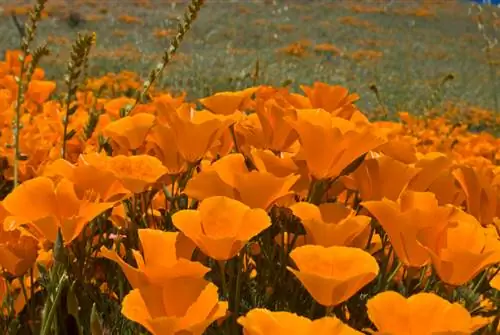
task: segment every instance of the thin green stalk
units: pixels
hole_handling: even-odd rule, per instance
[[[234,327],[235,335],[238,331],[238,326],[237,322],[236,322],[239,315],[239,311],[241,295],[241,279],[243,270],[242,267],[245,253],[243,249],[237,258],[236,271],[237,269],[236,282],[235,288],[234,303],[234,316],[235,314],[234,323]]]
[[[52,323],[56,313],[58,307],[58,303],[61,297],[63,290],[68,282],[68,276],[64,273],[61,277],[57,287],[55,296],[52,302],[49,297],[44,309],[46,313],[48,310],[48,314],[44,315],[45,317],[43,323],[42,330],[40,335],[50,335]]]

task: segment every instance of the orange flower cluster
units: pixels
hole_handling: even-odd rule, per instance
[[[14,78],[19,72],[17,53],[8,51],[6,61],[0,64],[0,94],[2,178],[6,195],[0,204],[0,267],[7,276],[0,277],[0,299],[11,305],[3,314],[14,315],[35,301],[23,293],[25,276],[31,270],[30,294],[46,288],[38,282],[48,270],[53,277],[63,271],[75,285],[95,286],[121,306],[121,314],[154,334],[199,334],[214,330],[231,334],[362,334],[362,330],[383,334],[468,334],[484,328],[494,332],[500,320],[500,197],[499,140],[488,134],[472,134],[441,119],[423,121],[402,113],[403,123],[371,122],[354,104],[359,97],[343,87],[318,82],[301,88],[304,94],[292,93],[284,88],[258,86],[235,92],[223,92],[192,102],[157,91],[143,103],[115,93],[130,89],[131,74],[93,80],[77,96],[76,107],[67,124],[73,136],[63,142],[64,102],[50,98],[56,84],[44,80],[42,70],[36,70],[22,105],[20,185],[10,190],[13,171],[12,120],[17,92]],[[113,283],[123,273],[130,287]],[[105,87],[113,87],[111,96],[97,95]],[[99,271],[95,264],[99,262],[111,270]],[[60,158],[63,144],[67,146],[65,159]]]

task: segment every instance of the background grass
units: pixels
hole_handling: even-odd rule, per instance
[[[345,86],[361,95],[360,107],[366,111],[374,110],[379,104],[368,86],[376,84],[383,101],[390,111],[407,110],[418,114],[429,103],[434,105],[446,100],[462,105],[470,105],[494,109],[492,85],[500,76],[500,47],[495,47],[492,52],[494,67],[491,73],[483,49],[485,42],[477,28],[477,24],[469,14],[470,2],[450,1],[287,1],[229,1],[208,1],[181,48],[175,60],[167,69],[161,81],[161,86],[174,91],[187,91],[191,98],[201,97],[223,90],[233,90],[251,86],[257,59],[260,65],[257,83],[275,85],[290,84],[296,90],[299,84],[310,84],[317,80]],[[167,46],[185,6],[185,1],[145,0],[78,0],[72,1],[50,0],[46,17],[39,26],[38,42],[48,39],[52,53],[43,63],[48,78],[61,82],[69,55],[70,46],[78,31],[96,31],[98,44],[92,52],[89,74],[95,76],[126,70],[137,72],[144,78],[161,56],[162,50]],[[4,50],[18,48],[19,36],[9,15],[13,10],[23,19],[22,13],[29,1],[0,1],[3,14],[0,18],[0,44]],[[339,49],[340,55],[330,56],[313,51],[316,44],[331,43]],[[297,57],[280,50],[294,43],[301,43],[305,52]],[[72,29],[68,24],[67,17],[71,11],[77,12],[86,20]],[[446,84],[436,98],[432,98],[443,78],[452,73],[455,78]],[[484,16],[489,17],[499,9],[485,8]],[[377,54],[381,57],[363,59],[363,55]],[[500,22],[492,17],[490,29]]]

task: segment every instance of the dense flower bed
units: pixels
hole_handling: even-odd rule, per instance
[[[302,87],[303,94],[291,93],[285,88],[258,86],[235,92],[222,92],[193,102],[157,90],[141,105],[124,93],[140,85],[132,73],[91,80],[77,91],[69,120],[64,97],[54,97],[55,83],[44,79],[43,69],[35,70],[22,105],[19,157],[14,157],[12,122],[17,94],[16,76],[20,76],[18,52],[9,51],[0,66],[0,99],[2,182],[0,241],[0,298],[5,326],[23,314],[35,327],[40,307],[45,305],[44,318],[58,302],[68,307],[59,315],[76,319],[79,329],[108,326],[97,319],[107,305],[121,305],[121,314],[154,334],[244,333],[249,334],[358,334],[369,332],[388,334],[469,334],[475,331],[494,334],[500,322],[500,140],[489,133],[469,133],[466,124],[458,125],[443,117],[424,119],[401,112],[401,122],[372,122],[354,105],[358,97],[343,87],[319,83]],[[15,159],[20,186],[13,188]]]

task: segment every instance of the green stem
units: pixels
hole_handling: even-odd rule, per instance
[[[239,315],[239,311],[241,295],[241,275],[243,271],[242,266],[245,254],[243,249],[237,259],[237,263],[236,268],[237,271],[236,280],[235,294],[234,301],[234,316],[235,314],[234,323],[234,330],[235,334],[238,333],[238,327],[237,319]]]
[[[49,335],[51,330],[52,322],[55,316],[59,301],[61,297],[64,288],[68,282],[68,276],[64,273],[61,277],[58,285],[56,289],[56,294],[51,303],[50,297],[45,306],[44,311],[45,312],[50,308],[49,312],[44,319],[42,329],[40,335]]]
[[[31,307],[32,305],[29,298],[33,296],[28,297],[28,296],[24,280],[24,276],[19,277],[19,278],[22,291],[26,304],[29,318],[28,325],[32,333],[34,333],[33,325],[34,319],[34,317],[33,312]]]
[[[228,290],[226,278],[225,273],[225,266],[226,262],[224,261],[219,261],[221,279],[222,291],[223,295],[227,300],[228,294]]]

